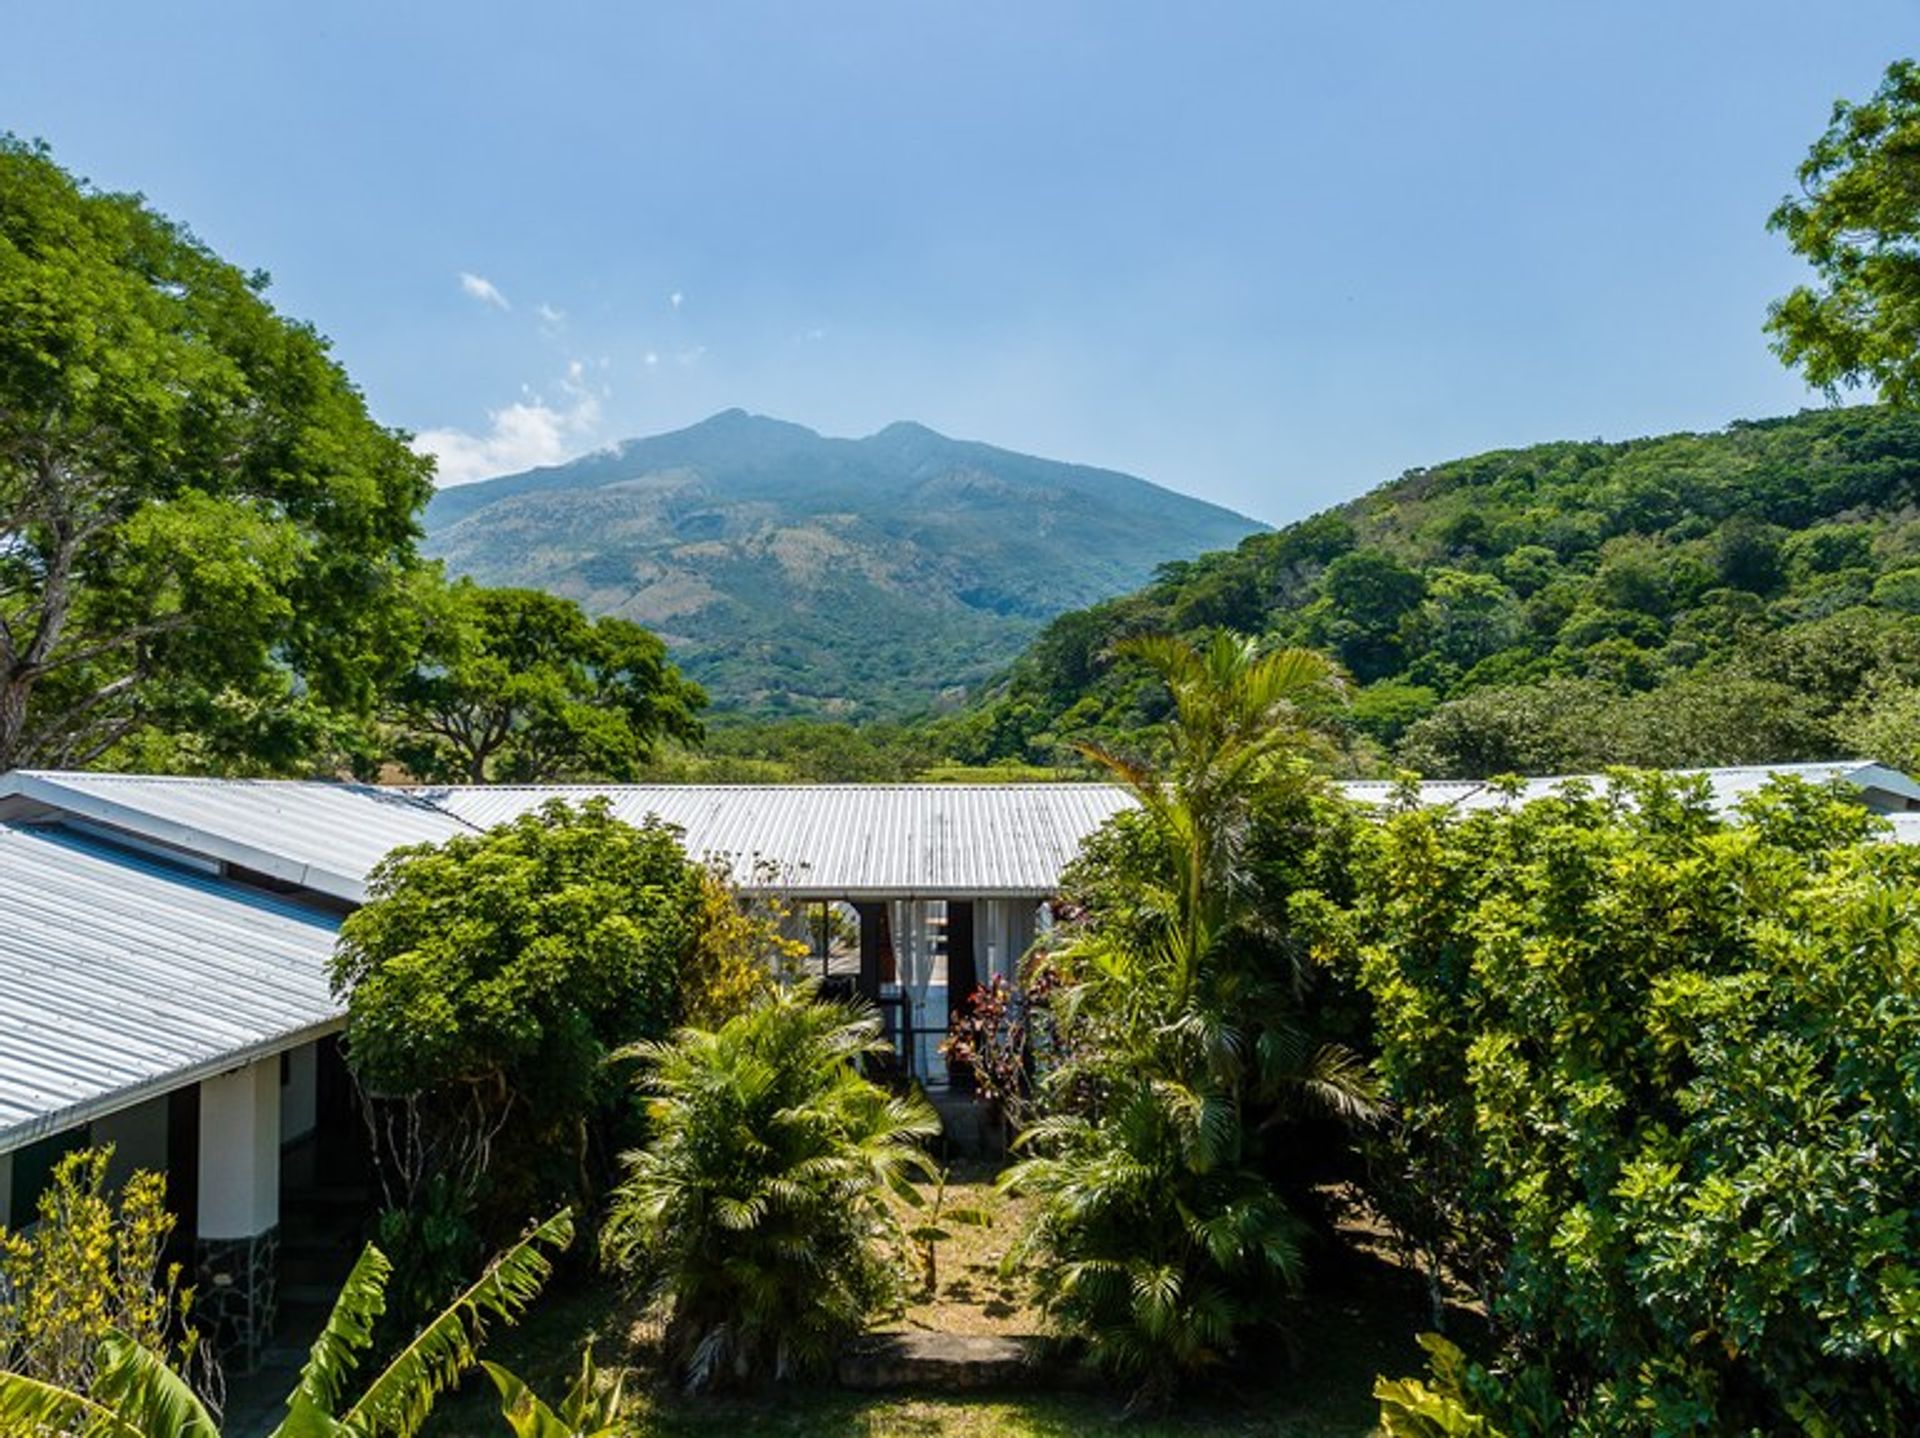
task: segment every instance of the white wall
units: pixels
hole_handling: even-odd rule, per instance
[[[278,1224],[281,1096],[279,1055],[204,1081],[200,1084],[199,1237],[209,1239],[245,1238],[263,1233]]]
[[[280,1142],[283,1146],[311,1134],[317,1124],[317,1044],[310,1042],[286,1053],[286,1081],[280,1088]]]
[[[89,1142],[96,1146],[112,1144],[115,1150],[108,1171],[109,1184],[114,1187],[122,1186],[136,1169],[166,1173],[168,1157],[168,1098],[163,1095],[138,1105],[95,1119],[90,1127]]]

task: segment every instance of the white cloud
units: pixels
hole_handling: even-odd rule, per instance
[[[660,361],[660,357],[658,353],[650,350],[645,353],[644,362],[648,367],[654,367],[658,365]]]
[[[536,308],[536,314],[543,323],[552,326],[557,326],[563,323],[566,318],[565,312],[546,302],[542,302]]]
[[[469,272],[460,272],[459,279],[462,290],[469,296],[504,311],[512,309],[510,303],[498,287],[485,277]]]
[[[677,311],[682,305],[684,296],[681,291],[676,290],[670,294],[668,298],[670,306]]]
[[[529,393],[524,399],[490,412],[488,430],[479,434],[451,428],[425,430],[414,437],[413,449],[435,457],[438,485],[448,487],[563,461],[589,448],[600,419],[600,400],[583,382],[584,366],[578,361],[571,361],[566,379],[559,383],[561,403],[550,403]]]

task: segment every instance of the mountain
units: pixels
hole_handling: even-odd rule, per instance
[[[799,425],[730,410],[687,429],[625,443],[562,465],[440,491],[427,509],[425,551],[484,584],[535,587],[575,599],[593,613],[626,616],[660,632],[685,670],[709,688],[718,710],[863,718],[903,716],[958,697],[1006,665],[1053,615],[1136,588],[1161,564],[1229,545],[1264,526],[1237,514],[1124,474],[1039,459],[898,422],[862,440],[827,438]]]
[[[1590,771],[1602,765],[1693,766],[1823,758],[1849,751],[1920,767],[1920,413],[1864,406],[1620,443],[1549,443],[1418,468],[1354,501],[1191,562],[1168,567],[1144,589],[1053,620],[1006,676],[940,729],[947,750],[968,761],[1058,761],[1074,738],[1136,743],[1159,715],[1159,689],[1109,652],[1117,635],[1151,629],[1196,634],[1216,625],[1330,651],[1357,683],[1346,723],[1356,769],[1414,767],[1434,777]]]

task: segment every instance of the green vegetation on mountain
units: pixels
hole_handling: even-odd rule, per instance
[[[866,720],[904,717],[961,697],[1011,661],[1049,618],[1139,586],[1162,563],[1233,543],[1260,526],[1241,516],[1118,473],[1033,458],[901,423],[859,440],[825,438],[808,429],[734,410],[684,430],[623,444],[565,465],[441,491],[427,509],[427,551],[483,584],[538,588],[579,602],[590,613],[634,620],[662,634],[678,663],[713,696],[716,711]]]
[[[1493,453],[1411,472],[1355,501],[1197,561],[1167,565],[1146,589],[1055,619],[1005,677],[967,713],[940,726],[941,748],[968,762],[1060,760],[1074,743],[1125,740],[1164,720],[1168,700],[1148,671],[1115,651],[1128,634],[1228,629],[1331,652],[1357,682],[1346,724],[1355,768],[1399,762],[1439,776],[1583,770],[1614,762],[1660,766],[1806,759],[1872,747],[1892,763],[1920,759],[1920,740],[1904,722],[1920,705],[1920,415],[1867,406],[1624,443],[1556,443]]]

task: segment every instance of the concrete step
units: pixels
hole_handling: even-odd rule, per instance
[[[1060,1380],[1055,1365],[1041,1363],[1041,1340],[1031,1336],[964,1335],[927,1332],[869,1334],[851,1343],[838,1360],[836,1371],[841,1386],[864,1390],[908,1389],[931,1392],[962,1392],[1047,1386]]]

